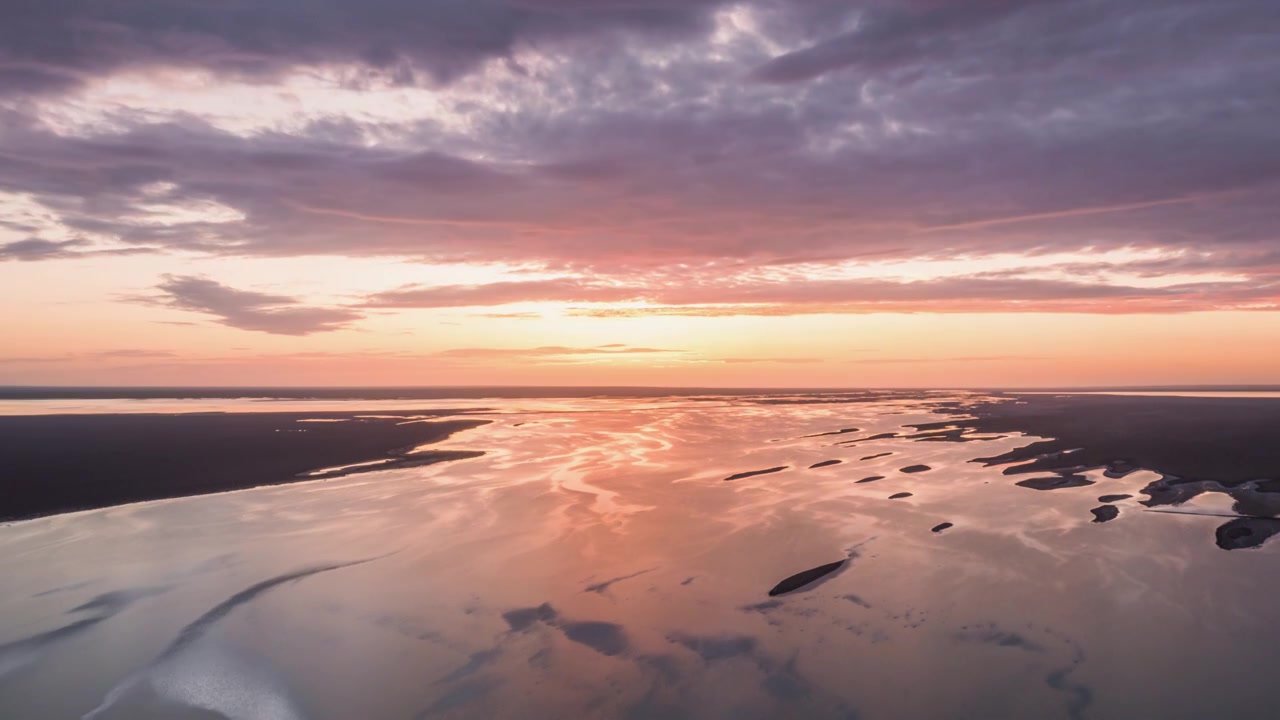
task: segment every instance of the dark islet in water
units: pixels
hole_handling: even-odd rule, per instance
[[[1104,523],[1116,518],[1119,514],[1119,509],[1113,505],[1104,505],[1094,508],[1090,511],[1094,516],[1093,523]]]
[[[1032,478],[1014,483],[1018,486],[1043,491],[1087,486],[1095,483],[1082,475],[1071,474],[1073,475],[1063,475]]]
[[[788,469],[788,466],[779,466],[761,470],[738,473],[724,478],[724,481],[733,481],[761,475],[776,473]]]
[[[775,585],[768,593],[770,597],[786,594],[800,589],[842,568],[849,561],[841,560],[816,567],[790,576]]]

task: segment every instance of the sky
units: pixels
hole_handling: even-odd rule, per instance
[[[553,385],[1002,387],[1280,383],[1280,4],[1266,0],[275,0],[5,0],[0,18],[0,385]]]

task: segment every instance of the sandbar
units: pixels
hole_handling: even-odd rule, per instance
[[[470,451],[429,451],[419,447],[489,421],[474,419],[441,420],[437,410],[382,412],[375,418],[361,412],[276,412],[156,414],[109,414],[0,416],[0,467],[4,467],[6,498],[0,513],[0,520],[10,520],[145,501],[328,478],[355,473],[427,464],[477,455]]]

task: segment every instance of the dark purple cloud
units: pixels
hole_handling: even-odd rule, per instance
[[[521,301],[701,303],[850,307],[876,303],[912,308],[947,298],[1004,310],[1046,305],[1110,312],[1205,308],[1274,301],[1279,196],[1280,12],[1252,0],[1016,0],[879,2],[488,0],[334,2],[143,0],[127,3],[21,0],[0,8],[0,110],[0,192],[33,197],[66,231],[89,239],[72,246],[28,222],[0,257],[54,260],[85,252],[165,250],[239,256],[404,256],[430,261],[501,261],[566,271],[586,279],[518,281],[479,287],[413,287],[374,294],[367,305],[386,308],[494,305]],[[293,68],[340,65],[402,83],[445,86],[438,98],[457,121],[430,118],[388,127],[355,115],[318,120],[302,129],[233,133],[199,114],[120,112],[105,126],[70,134],[49,121],[49,105],[114,72],[177,67],[269,84]],[[1100,276],[1067,282],[988,277],[906,285],[757,276],[751,286],[735,286],[732,276],[787,264],[1071,251],[1083,255],[1116,248],[1148,253],[1120,269],[1139,274],[1229,272],[1241,277],[1167,288],[1136,287]],[[154,203],[225,208],[234,219],[153,222],[138,211]]]
[[[898,2],[867,3],[866,11],[858,18],[855,28],[807,47],[782,54],[757,68],[752,74],[755,79],[766,82],[783,83],[806,81],[835,70],[853,67],[864,71],[891,70],[901,65],[918,61],[922,56],[955,51],[968,32],[987,24],[993,24],[1029,6],[1046,5],[1046,0],[981,0],[962,3],[940,2],[913,2],[905,0]]]
[[[52,241],[36,238],[29,239],[0,244],[0,260],[39,260],[59,258],[64,258],[75,254],[74,249],[84,245],[84,241],[77,240],[59,241]]]
[[[238,329],[285,335],[303,335],[341,329],[363,316],[359,313],[348,309],[308,307],[291,297],[235,289],[206,278],[187,276],[167,276],[158,287],[161,296],[148,300],[154,303],[211,316],[219,323]]]
[[[522,44],[549,42],[616,31],[630,31],[665,40],[687,36],[705,25],[707,1],[593,2],[570,0],[339,0],[317,3],[306,0],[219,0],[132,0],[128,2],[101,2],[93,0],[9,0],[0,11],[0,90],[11,92],[58,92],[94,77],[122,69],[154,67],[193,67],[266,80],[294,66],[349,62],[379,71],[407,84],[422,79],[446,84],[491,59],[507,58]]]
[[[84,249],[89,245],[85,240],[79,239],[60,241],[54,241],[37,238],[29,238],[22,240],[0,244],[0,261],[10,260],[25,261],[52,260],[90,257],[97,255],[132,255],[153,253],[155,249],[144,247],[130,247],[107,249]]]

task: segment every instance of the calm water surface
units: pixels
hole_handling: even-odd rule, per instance
[[[486,451],[484,457],[440,465],[72,514],[0,526],[0,718],[229,718],[236,720],[391,718],[1156,718],[1265,717],[1278,707],[1271,680],[1280,623],[1280,545],[1227,553],[1213,544],[1220,518],[1148,512],[1130,498],[1114,522],[1092,523],[1098,495],[1136,492],[1157,476],[1142,470],[1117,480],[1089,470],[1092,486],[1045,491],[1017,487],[999,468],[969,462],[1029,443],[1026,437],[968,436],[969,442],[931,442],[899,437],[839,444],[950,417],[933,412],[941,403],[979,396],[882,394],[866,402],[778,403],[751,397],[452,401],[435,405],[491,410],[489,425],[457,435],[439,447]],[[771,599],[769,588],[794,573],[844,558],[844,569],[800,591]],[[1226,513],[1231,498],[1207,493],[1181,509]],[[324,409],[378,409],[379,402],[324,402]],[[96,411],[126,411],[142,401],[96,401]],[[728,482],[728,475],[779,466],[787,470]],[[239,408],[235,401],[200,401],[199,409]]]

